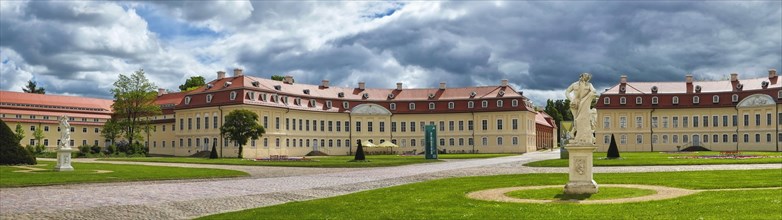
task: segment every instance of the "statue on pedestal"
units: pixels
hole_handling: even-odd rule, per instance
[[[61,135],[60,140],[61,140],[57,148],[57,163],[54,169],[56,171],[73,171],[73,167],[71,165],[71,152],[73,151],[69,144],[70,144],[70,126],[67,115],[64,115],[59,118],[59,127]]]
[[[567,146],[569,161],[569,181],[565,187],[565,194],[593,194],[598,192],[598,187],[593,178],[592,172],[593,162],[592,152],[596,149],[594,133],[597,116],[596,110],[591,108],[591,104],[595,99],[597,95],[594,86],[589,82],[591,75],[587,73],[582,73],[579,80],[568,87],[566,91],[566,96],[571,103],[570,107],[574,120],[569,142]]]

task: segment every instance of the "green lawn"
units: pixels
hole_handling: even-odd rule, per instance
[[[707,151],[699,152],[670,153],[660,152],[628,152],[620,153],[621,159],[600,159],[606,157],[606,152],[594,152],[594,166],[636,166],[659,165],[690,165],[713,164],[752,164],[775,163],[782,163],[782,152],[740,152],[744,155],[753,155],[776,156],[776,158],[735,159],[679,159],[670,157],[679,157],[711,155],[719,155],[721,152]],[[568,159],[554,159],[534,162],[525,165],[535,167],[568,167]]]
[[[590,205],[566,203],[529,204],[494,202],[475,200],[466,198],[466,193],[485,189],[537,185],[564,185],[567,181],[567,174],[524,174],[443,179],[367,191],[336,197],[299,202],[294,202],[273,206],[208,216],[202,219],[255,219],[259,218],[284,219],[782,219],[782,201],[780,197],[782,189],[771,189],[724,191],[709,191],[667,200],[633,203]],[[782,168],[773,170],[672,172],[656,173],[623,173],[595,174],[595,180],[600,184],[636,184],[657,185],[693,189],[782,187]]]
[[[420,163],[438,162],[440,160],[426,160],[423,155],[410,156],[388,155],[367,155],[366,158],[370,162],[348,162],[354,158],[353,156],[321,156],[305,157],[312,160],[296,161],[256,161],[234,158],[225,158],[213,159],[185,157],[157,157],[135,158],[107,158],[99,160],[114,161],[158,162],[179,163],[212,164],[237,165],[270,166],[303,167],[321,167],[328,168],[345,167],[349,168],[354,167],[379,167],[396,166]],[[516,154],[441,154],[439,159],[461,159],[486,158],[515,155]]]
[[[8,166],[0,166],[0,187],[13,187],[70,184],[81,183],[114,182],[153,180],[188,179],[231,177],[248,176],[248,174],[240,171],[216,169],[167,167],[157,166],[131,165],[101,164],[95,163],[71,163],[75,170],[71,172],[56,172],[52,170],[54,166],[55,162],[49,161],[38,161],[39,166],[30,166],[36,168],[41,168],[45,170],[26,173],[22,172],[12,172],[25,169]],[[97,173],[96,170],[114,171],[107,173]]]

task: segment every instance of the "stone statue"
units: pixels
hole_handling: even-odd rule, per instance
[[[70,146],[70,125],[68,122],[68,115],[64,115],[59,118],[59,126],[61,135],[60,139],[61,141],[57,148],[57,163],[54,169],[56,171],[72,171],[74,170],[71,164],[71,152],[73,151]]]
[[[57,149],[69,149],[70,147],[69,142],[70,144],[70,125],[68,122],[68,118],[65,114],[59,118],[59,122],[60,134],[61,134],[60,139],[61,141]]]
[[[593,194],[598,192],[598,185],[593,179],[592,166],[593,168],[593,152],[596,148],[594,135],[594,131],[596,127],[597,111],[591,107],[592,102],[594,101],[597,95],[596,90],[590,82],[591,75],[587,73],[582,73],[579,80],[568,87],[566,91],[566,96],[571,103],[570,108],[574,117],[573,127],[570,134],[570,140],[567,146],[566,145],[569,161],[569,182],[565,185],[564,194]]]
[[[579,80],[568,87],[565,94],[568,100],[570,100],[570,109],[573,115],[574,121],[574,125],[571,134],[572,138],[569,143],[581,145],[593,145],[595,140],[594,136],[594,132],[596,113],[590,106],[597,95],[596,90],[590,82],[591,76],[589,73],[582,73]]]

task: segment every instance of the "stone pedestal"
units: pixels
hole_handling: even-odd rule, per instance
[[[567,148],[569,155],[569,181],[566,185],[564,190],[565,194],[594,194],[598,192],[598,185],[593,179],[593,174],[592,170],[593,164],[593,152],[597,147],[593,145],[588,145],[584,146],[580,145],[568,145]]]
[[[62,148],[57,150],[57,163],[54,169],[56,171],[73,171],[74,169],[71,165],[71,152],[74,150],[70,148]]]

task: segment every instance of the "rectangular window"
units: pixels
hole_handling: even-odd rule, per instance
[[[459,126],[459,131],[463,131],[464,129],[464,121],[460,121],[458,122]]]
[[[703,116],[703,127],[709,127],[709,116]]]
[[[199,130],[200,130],[201,125],[201,121],[200,119],[202,118],[198,117],[196,119],[196,129]]]
[[[340,132],[341,130],[341,125],[342,127],[341,121],[336,121],[336,132]]]
[[[512,129],[514,130],[518,130],[518,119],[512,119]]]
[[[689,117],[687,116],[683,116],[682,119],[682,126],[683,128],[687,128],[689,125]]]
[[[699,127],[699,117],[697,116],[693,116],[692,119],[693,123],[692,127],[695,128]]]
[[[503,130],[503,121],[502,119],[498,119],[497,122],[497,130]]]
[[[344,128],[345,132],[349,132],[350,131],[349,128],[350,125],[348,121],[344,121]]]
[[[722,120],[723,127],[727,127],[728,125],[728,121],[729,123],[728,117],[727,115],[723,115],[722,119],[723,121]]]
[[[280,119],[279,117],[275,117],[275,129],[279,130],[280,128]]]
[[[416,132],[416,129],[415,122],[413,122],[411,121],[409,125],[410,125],[410,132]],[[424,124],[425,123],[421,122],[420,121],[421,127],[420,131],[421,129],[423,132],[424,128]]]
[[[712,123],[713,127],[718,127],[719,125],[719,116],[715,115],[713,116],[712,117],[712,121],[713,119]]]
[[[743,123],[746,128],[749,124],[749,116],[750,115],[746,114],[744,116],[744,123]]]
[[[373,132],[373,123],[374,122],[370,121],[368,122],[367,123],[368,127],[367,132]]]
[[[305,120],[305,131],[310,131],[310,120]]]
[[[381,132],[385,132],[385,124],[382,120],[380,123],[379,121],[379,131]]]
[[[269,128],[268,123],[268,116],[263,116],[263,127],[268,129]]]
[[[756,114],[755,117],[755,124],[756,126],[760,126],[761,122],[761,118],[760,114]]]
[[[361,132],[361,123],[360,121],[356,121],[355,126],[356,126],[355,131],[357,132]]]
[[[213,126],[214,128],[218,128],[218,123],[217,116],[213,116]]]
[[[321,120],[320,123],[320,130],[321,132],[325,132],[325,120]]]
[[[299,122],[298,129],[299,131],[303,131],[302,126],[303,128],[303,124],[304,124],[302,119],[298,119],[298,124]],[[309,121],[305,122],[308,123],[309,123]]]
[[[474,129],[473,121],[471,120],[469,120],[468,123],[468,130],[471,131]]]
[[[678,128],[679,126],[679,117],[677,116],[673,116],[672,119],[672,127],[674,128]]]
[[[192,130],[192,118],[188,118],[188,130]]]
[[[405,122],[401,122],[401,132],[406,132],[407,127],[407,123]]]
[[[449,121],[449,131],[454,131],[455,129],[455,122],[453,121]]]
[[[317,124],[317,120],[312,120],[312,131],[317,131],[318,129]]]
[[[333,130],[333,121],[328,121],[328,132],[332,132]],[[381,125],[382,127],[382,122]]]
[[[653,118],[652,116],[652,123],[651,121],[652,125],[651,124],[652,128],[657,128],[658,126],[658,117],[654,116]]]
[[[767,118],[766,122],[767,120],[767,125],[772,125],[772,115],[771,113],[767,113],[767,117],[766,120]]]
[[[392,122],[391,125],[391,132],[396,132],[397,130],[397,122]]]
[[[610,117],[606,117],[608,116],[604,117],[603,122],[605,130],[606,129],[610,128]]]
[[[642,128],[643,122],[643,118],[641,117],[636,117],[636,127],[638,128]],[[652,125],[655,129],[657,126],[657,117],[652,117]]]
[[[664,128],[668,128],[668,117],[662,117],[662,127]]]
[[[285,121],[285,130],[290,130],[290,118],[286,118]]]
[[[482,120],[482,130],[488,130],[488,121],[486,120]]]
[[[623,116],[621,117],[620,118],[620,128],[626,128],[627,126],[627,118]]]
[[[732,115],[732,126],[734,127],[738,126],[738,119],[737,115]]]

